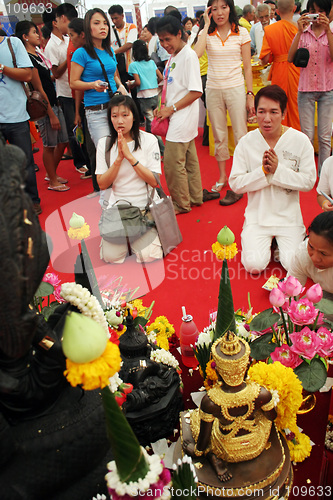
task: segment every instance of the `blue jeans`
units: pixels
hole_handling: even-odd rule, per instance
[[[322,164],[331,154],[332,118],[333,120],[333,90],[326,92],[298,92],[298,106],[301,128],[302,132],[306,134],[313,144],[314,138],[315,126],[314,122],[315,110],[315,104],[317,101],[317,120],[318,124],[317,128],[318,134],[319,151],[318,160],[318,173],[320,174]]]
[[[30,133],[29,122],[27,121],[17,123],[0,123],[0,131],[9,143],[18,147],[24,152],[27,160],[25,167],[26,176],[25,177],[25,190],[32,200],[33,203],[40,203],[40,199],[38,193],[32,148]]]
[[[58,99],[60,105],[63,111],[64,117],[66,124],[67,131],[69,143],[73,157],[73,163],[76,168],[80,168],[87,165],[87,158],[84,152],[78,142],[77,142],[73,132],[75,116],[75,103],[74,99],[69,97],[59,96]]]
[[[110,128],[107,115],[107,109],[101,110],[97,110],[85,109],[85,113],[88,127],[90,135],[96,147],[98,142],[100,138],[110,135]]]

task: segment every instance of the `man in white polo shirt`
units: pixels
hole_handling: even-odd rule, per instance
[[[255,51],[256,54],[260,54],[263,41],[265,27],[271,23],[270,14],[270,5],[266,4],[258,4],[256,11],[256,15],[259,20],[259,22],[254,25],[251,29],[250,33],[251,41],[251,46]]]
[[[52,72],[55,78],[56,86],[56,92],[59,103],[63,109],[70,146],[73,155],[73,159],[76,170],[83,175],[86,172],[85,159],[77,143],[73,133],[75,112],[75,106],[68,80],[67,57],[67,51],[69,42],[69,38],[66,34],[68,25],[70,21],[78,16],[77,12],[74,6],[68,3],[64,3],[59,5],[57,9],[53,9],[52,14],[44,13],[43,18],[44,23],[52,32],[48,43],[45,49],[45,56],[51,61],[52,67]]]

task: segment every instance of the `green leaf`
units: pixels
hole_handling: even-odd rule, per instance
[[[60,304],[56,301],[52,301],[49,306],[45,306],[42,310],[41,312],[45,319],[48,320],[50,316],[55,310],[59,305]]]
[[[275,349],[278,345],[272,342],[273,337],[273,333],[268,333],[261,336],[255,340],[250,343],[251,353],[251,357],[256,360],[266,360]]]
[[[54,287],[50,283],[42,281],[39,286],[36,292],[35,291],[35,296],[40,297],[46,297],[54,293]]]
[[[142,316],[140,316],[139,315],[132,321],[134,321],[134,325],[136,328],[139,324],[140,325],[143,327],[147,324],[148,321],[149,320]]]
[[[323,298],[320,302],[316,304],[316,306],[319,310],[319,311],[324,313],[324,315],[332,315],[333,313],[333,303],[331,300]]]
[[[297,375],[301,382],[304,389],[309,392],[314,392],[318,390],[325,384],[327,376],[327,371],[325,366],[319,358],[313,358],[309,364],[304,361],[298,367],[294,369],[295,374]]]
[[[273,326],[274,324],[278,322],[280,318],[280,314],[274,312],[272,308],[263,311],[253,318],[249,325],[251,330],[254,331],[262,331]]]
[[[116,463],[118,473],[120,480],[128,484],[131,481],[135,482],[139,479],[145,477],[149,468],[138,441],[126,418],[119,407],[113,394],[107,386],[101,390],[104,409],[106,418],[107,432],[111,447],[112,452]]]
[[[222,267],[219,292],[218,303],[218,309],[215,330],[214,339],[220,338],[225,332],[229,330],[235,333],[236,331],[235,315],[234,310],[233,299],[230,282],[227,260],[224,259]]]
[[[172,500],[178,500],[182,499],[187,500],[196,500],[197,496],[197,492],[196,491],[197,485],[195,481],[194,476],[189,463],[182,463],[173,474],[171,496]]]

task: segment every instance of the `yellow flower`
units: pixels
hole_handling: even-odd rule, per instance
[[[131,310],[135,309],[136,307],[137,313],[138,315],[143,317],[147,309],[144,305],[143,307],[143,303],[141,299],[135,299],[129,303],[130,305]]]
[[[219,260],[223,260],[226,259],[228,260],[234,258],[235,256],[238,252],[237,245],[235,242],[230,245],[221,245],[217,240],[216,242],[212,244],[212,249],[215,254]]]
[[[93,390],[99,388],[103,388],[109,384],[109,378],[111,377],[120,370],[121,361],[120,352],[118,346],[109,341],[104,352],[98,359],[91,362],[79,364],[73,362],[68,359],[66,361],[66,369],[64,373],[69,383],[74,387],[81,384],[84,390]]]
[[[157,334],[161,333],[166,335],[168,339],[169,338],[174,334],[175,330],[172,324],[171,325],[165,316],[160,316],[156,318],[154,322],[150,324],[147,328],[147,332],[155,331]]]
[[[296,443],[290,440],[286,440],[289,448],[291,461],[294,462],[301,462],[311,454],[312,447],[310,443],[310,438],[305,434],[298,431],[295,434],[295,439]]]
[[[271,391],[274,390],[278,391],[279,401],[276,408],[277,412],[276,424],[280,431],[288,427],[292,432],[296,433],[297,429],[296,418],[296,413],[302,402],[302,386],[300,381],[291,368],[286,367],[279,362],[271,364],[267,364],[262,361],[251,366],[248,372],[250,379]]]
[[[70,239],[76,239],[81,240],[90,236],[90,227],[87,223],[83,223],[85,224],[82,227],[78,228],[74,228],[70,227],[68,230],[68,235]]]
[[[156,345],[159,347],[164,349],[168,351],[169,349],[169,343],[167,338],[166,335],[160,334],[161,335],[157,335],[156,341]]]

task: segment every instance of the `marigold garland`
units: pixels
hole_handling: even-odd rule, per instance
[[[296,418],[296,413],[302,402],[302,386],[300,381],[294,372],[292,368],[283,366],[279,361],[269,365],[263,362],[259,362],[251,366],[248,373],[250,379],[271,391],[278,390],[279,402],[276,407],[277,413],[276,425],[281,430],[288,428],[296,434],[297,429]]]
[[[294,440],[286,440],[289,448],[291,461],[294,462],[301,462],[311,454],[312,447],[310,442],[310,438],[306,434],[302,433],[297,430]]]
[[[173,325],[169,323],[169,322],[165,316],[158,316],[153,323],[148,326],[146,330],[149,337],[155,338],[156,345],[166,350],[169,350],[169,344],[168,340],[175,332]]]
[[[85,222],[83,226],[79,228],[75,228],[69,227],[68,231],[68,235],[70,239],[76,239],[81,240],[90,236],[90,226],[86,223]]]
[[[78,364],[66,359],[66,369],[64,373],[69,383],[74,387],[81,384],[84,390],[93,390],[99,388],[103,388],[109,384],[109,378],[111,377],[120,370],[121,362],[120,352],[118,346],[109,341],[103,354],[97,359],[91,362],[87,363]]]
[[[213,252],[219,260],[223,260],[226,259],[228,260],[234,258],[238,252],[237,245],[235,242],[230,245],[223,245],[216,241],[216,242],[212,244],[212,248]]]

